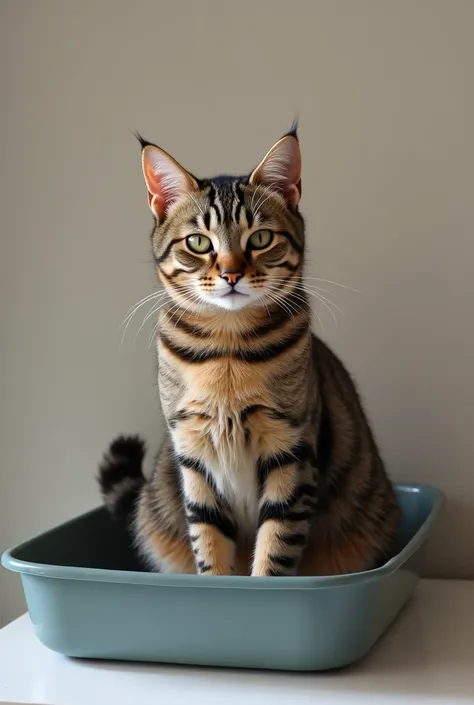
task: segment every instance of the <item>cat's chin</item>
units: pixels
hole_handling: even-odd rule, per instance
[[[223,296],[213,297],[211,303],[215,306],[222,309],[230,311],[238,311],[256,302],[250,295],[248,295],[236,292],[232,292]]]

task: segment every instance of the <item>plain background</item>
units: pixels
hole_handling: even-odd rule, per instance
[[[95,475],[97,463],[108,442],[119,432],[141,432],[155,452],[161,433],[154,354],[148,346],[149,327],[133,340],[142,316],[137,316],[120,348],[120,324],[128,308],[152,290],[155,282],[147,244],[151,224],[140,168],[140,149],[128,129],[137,129],[167,149],[198,175],[248,172],[299,113],[304,166],[302,209],[307,219],[309,274],[358,288],[358,294],[320,282],[347,316],[338,315],[338,329],[323,305],[316,305],[328,340],[356,376],[393,479],[432,483],[445,490],[448,500],[443,519],[430,545],[427,572],[443,576],[474,576],[473,384],[474,144],[474,2],[450,0],[207,1],[191,2],[13,0],[0,3],[1,101],[1,306],[0,541],[1,550],[98,503]],[[0,570],[0,624],[25,609],[18,578]]]

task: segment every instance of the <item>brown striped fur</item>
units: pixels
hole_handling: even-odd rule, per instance
[[[294,129],[276,144],[249,177],[198,180],[162,150],[142,140],[143,165],[149,203],[156,220],[152,242],[158,276],[166,292],[160,316],[157,343],[160,397],[168,429],[151,478],[146,482],[138,469],[144,449],[137,439],[119,439],[111,447],[101,467],[100,480],[106,503],[115,514],[129,517],[136,543],[152,568],[167,572],[256,575],[330,574],[365,570],[385,560],[393,548],[400,512],[354,384],[341,362],[310,330],[310,310],[304,290],[304,223],[298,208],[301,189],[299,144]]]

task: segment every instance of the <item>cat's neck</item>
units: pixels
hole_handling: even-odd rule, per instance
[[[223,335],[230,338],[244,339],[257,337],[271,330],[295,326],[310,325],[310,309],[308,303],[302,299],[298,301],[297,306],[290,300],[283,303],[266,306],[254,306],[235,311],[212,308],[193,311],[171,304],[163,308],[162,315],[162,322],[197,336],[209,338]]]

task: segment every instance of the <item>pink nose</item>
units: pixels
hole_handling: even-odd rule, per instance
[[[234,287],[242,277],[244,275],[240,272],[229,271],[225,271],[220,274],[221,278],[225,279],[228,283],[230,286]]]

